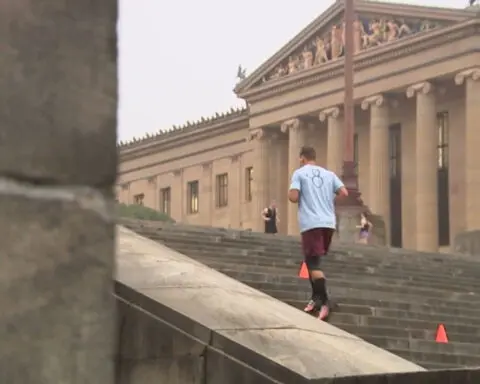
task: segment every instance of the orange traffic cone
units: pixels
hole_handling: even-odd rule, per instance
[[[439,324],[436,334],[436,342],[439,343],[448,343],[448,339],[445,327],[443,324]]]
[[[308,269],[305,263],[306,262],[302,262],[301,268],[300,269],[298,275],[301,279],[309,279],[309,274]]]

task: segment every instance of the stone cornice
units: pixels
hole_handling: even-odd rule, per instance
[[[476,68],[473,68],[465,70],[457,74],[454,79],[456,85],[462,85],[465,81],[466,79],[470,78],[476,81],[480,80],[480,67]]]
[[[201,139],[206,139],[237,130],[238,129],[248,127],[248,109],[243,109],[234,114],[226,116],[217,121],[206,122],[200,125],[192,125],[162,134],[129,144],[128,146],[121,146],[118,148],[119,152],[119,160],[123,161],[137,158],[147,154],[156,152],[180,145],[185,145],[189,143],[193,143]]]
[[[405,56],[419,52],[466,37],[478,34],[480,29],[480,19],[470,19],[454,25],[421,33],[408,37],[374,48],[363,51],[354,56],[354,67],[356,71],[381,64]],[[296,89],[337,77],[343,76],[344,66],[344,59],[340,58],[336,60],[328,62],[322,65],[271,81],[243,93],[241,96],[250,102],[254,102]]]
[[[340,112],[341,112],[339,107],[332,107],[321,111],[319,114],[319,120],[322,122],[326,121],[327,119],[331,117],[335,119],[336,119],[340,116]]]

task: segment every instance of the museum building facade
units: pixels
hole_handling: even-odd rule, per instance
[[[394,246],[427,251],[447,250],[457,233],[480,228],[480,57],[480,14],[478,6],[461,10],[357,0],[354,27],[354,68],[355,128],[354,153],[362,198],[370,211],[384,218],[388,243]],[[287,202],[287,193],[290,176],[299,164],[299,150],[304,144],[316,147],[318,163],[340,174],[345,146],[342,110],[344,87],[343,65],[344,43],[343,2],[337,1],[254,72],[237,84],[234,92],[246,102],[247,108],[237,109],[119,145],[120,166],[116,192],[118,201],[127,204],[142,204],[168,214],[177,221],[209,226],[263,230],[262,209],[275,199],[280,216],[279,229],[281,233],[298,234],[296,206]]]

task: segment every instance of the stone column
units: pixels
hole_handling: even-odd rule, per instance
[[[253,230],[263,232],[264,230],[264,221],[261,216],[261,212],[269,204],[269,170],[270,148],[270,143],[267,131],[263,128],[257,128],[249,132],[249,140],[254,141],[254,154],[253,177],[253,189],[252,193],[253,219],[254,225]]]
[[[465,84],[465,179],[466,183],[465,188],[465,216],[465,229],[468,231],[480,229],[480,198],[478,194],[480,190],[480,152],[479,148],[480,138],[480,131],[479,127],[480,117],[480,68],[474,68],[463,71],[455,76],[455,84],[460,85]]]
[[[213,218],[215,203],[214,189],[213,170],[212,162],[210,161],[202,164],[202,176],[200,182],[199,211],[201,218],[202,224],[205,225],[211,226],[213,222]],[[185,195],[186,197],[186,190],[184,194],[182,191],[182,200]],[[183,180],[182,182],[182,189],[183,187]]]
[[[288,163],[289,187],[290,185],[290,181],[294,171],[299,168],[299,155],[302,146],[306,145],[306,137],[305,124],[300,119],[296,118],[284,122],[281,127],[281,131],[289,134],[288,151]],[[289,235],[299,235],[298,218],[298,205],[288,202],[287,217],[288,222],[287,227],[287,231]]]
[[[39,384],[66,383],[113,384],[116,324],[113,290],[115,239],[115,220],[113,196],[117,164],[116,129],[117,97],[117,1],[86,2],[22,0],[3,2],[0,14],[1,36],[0,109],[0,231],[2,238],[0,245],[0,301],[2,310],[0,314],[0,374],[3,383]]]
[[[436,100],[434,88],[432,84],[428,82],[423,82],[410,86],[407,90],[407,97],[412,98],[416,96],[416,140],[415,144],[416,152],[416,207],[415,211],[417,227],[416,248],[420,251],[438,251],[438,216],[437,147],[438,137],[436,115]]]
[[[228,206],[230,219],[230,223],[229,227],[236,229],[240,228],[241,215],[240,211],[243,200],[243,192],[244,192],[241,188],[241,168],[240,155],[234,155],[230,157],[231,164],[228,179]]]
[[[340,116],[340,109],[337,107],[322,110],[319,115],[319,120],[323,122],[328,119],[327,136],[327,162],[326,167],[335,173],[340,176],[342,174],[343,160],[344,136],[344,128]]]
[[[364,111],[370,109],[370,128],[369,132],[370,138],[369,162],[370,166],[369,175],[369,200],[368,205],[372,213],[382,218],[384,223],[385,228],[384,241],[389,238],[390,218],[390,200],[389,159],[389,101],[382,95],[374,95],[363,100],[361,106]],[[389,244],[388,239],[385,243]]]

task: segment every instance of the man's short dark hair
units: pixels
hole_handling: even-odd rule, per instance
[[[300,157],[304,157],[307,161],[312,161],[316,160],[316,152],[314,148],[313,147],[305,146],[303,148],[302,146],[300,153]]]

